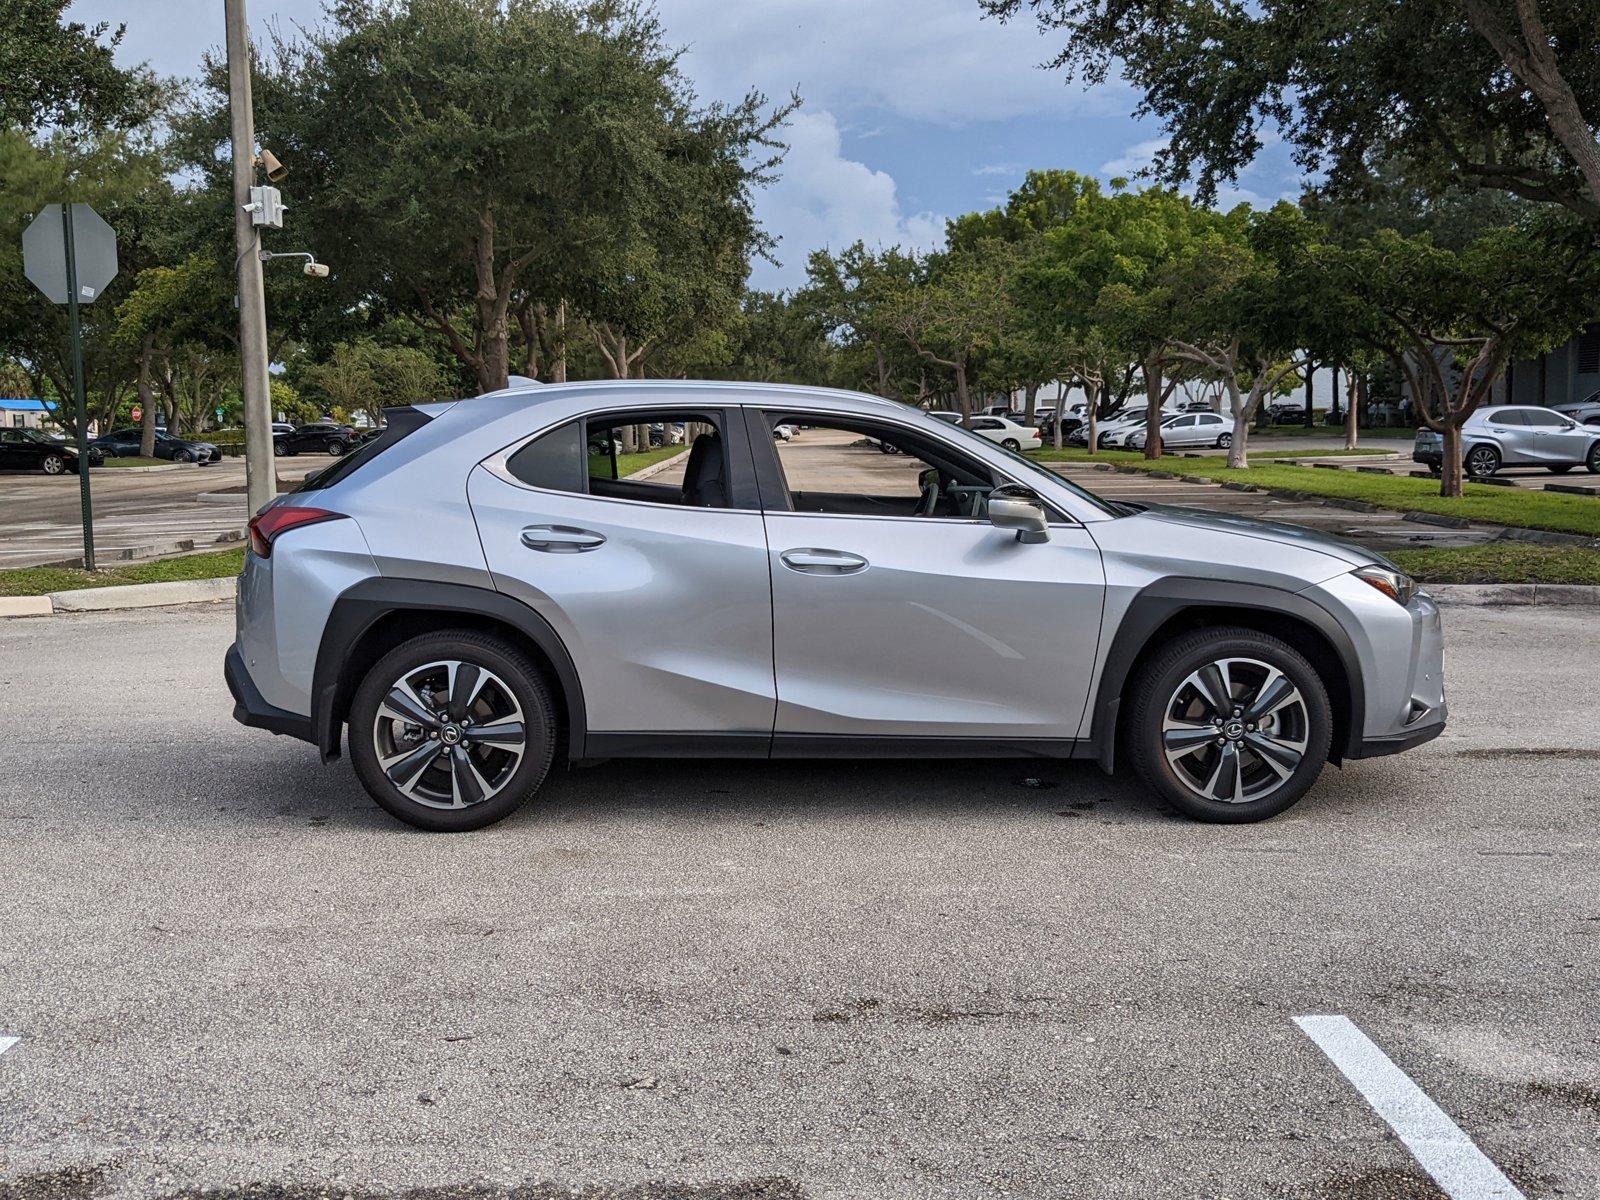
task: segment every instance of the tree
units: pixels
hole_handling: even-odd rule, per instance
[[[35,133],[48,128],[96,131],[133,128],[152,118],[160,102],[160,87],[145,68],[122,70],[113,61],[125,30],[103,23],[93,26],[63,20],[71,0],[0,0],[0,128]]]
[[[1462,495],[1461,426],[1484,401],[1511,354],[1536,355],[1572,336],[1592,313],[1593,297],[1600,282],[1600,262],[1592,235],[1570,221],[1545,219],[1490,231],[1458,254],[1440,249],[1427,234],[1407,238],[1387,229],[1352,247],[1326,248],[1320,263],[1360,306],[1350,336],[1384,355],[1406,382],[1422,423],[1443,435],[1442,496]]]
[[[986,13],[1005,20],[1030,11],[1042,26],[1066,37],[1055,64],[1094,84],[1116,68],[1144,93],[1137,114],[1155,116],[1169,135],[1156,169],[1169,183],[1195,176],[1203,200],[1250,163],[1273,130],[1285,134],[1307,172],[1326,174],[1331,191],[1359,192],[1375,159],[1406,162],[1432,191],[1453,184],[1509,191],[1526,199],[1562,205],[1592,224],[1600,224],[1600,58],[1593,54],[1600,9],[1593,0],[1268,0],[1255,4],[1170,3],[1166,0],[979,0]]]
[[[442,339],[483,391],[505,386],[512,338],[525,304],[554,308],[565,299],[593,305],[607,287],[650,265],[651,238],[676,219],[756,240],[749,191],[768,176],[780,152],[774,133],[790,106],[772,109],[754,92],[733,106],[698,106],[650,10],[602,1],[576,5],[547,0],[410,0],[393,4],[333,0],[327,25],[298,40],[275,39],[259,68],[257,130],[295,172],[299,237],[335,270],[334,291],[348,306],[416,316]],[[189,160],[221,191],[225,182],[216,152],[227,134],[224,71],[212,62],[207,73],[212,99],[187,120]]]
[[[900,352],[905,344],[895,324],[896,303],[912,286],[920,266],[914,256],[896,247],[871,251],[860,240],[836,254],[824,249],[813,251],[807,262],[807,283],[796,295],[795,304],[819,323],[826,333],[847,349],[870,357],[870,381],[864,385],[883,397],[905,399],[905,388],[897,378],[913,369],[913,358]]]

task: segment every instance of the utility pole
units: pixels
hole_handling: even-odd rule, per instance
[[[274,497],[276,490],[271,421],[263,268],[259,253],[259,235],[248,208],[255,172],[255,157],[250,50],[244,0],[225,0],[226,44],[229,81],[233,167],[233,205],[235,222],[237,298],[240,330],[241,374],[244,413],[248,510],[253,514]]]

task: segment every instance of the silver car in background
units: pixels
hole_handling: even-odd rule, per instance
[[[502,819],[535,793],[554,763],[613,757],[1051,757],[1128,764],[1164,802],[1203,821],[1254,821],[1279,813],[1306,792],[1328,762],[1401,751],[1438,735],[1446,718],[1439,609],[1407,577],[1373,553],[1311,532],[1226,516],[1107,502],[978,435],[896,402],[852,393],[764,384],[624,380],[507,390],[469,400],[390,409],[384,434],[256,514],[237,603],[238,633],[224,666],[240,722],[309,741],[330,761],[348,744],[356,773],[378,803],[400,819],[431,830],[466,830]],[[683,431],[688,449],[636,476],[620,472],[619,433],[656,424]],[[802,425],[803,437],[775,442],[778,423]]]
[[[1600,475],[1600,426],[1586,425],[1551,409],[1537,406],[1490,406],[1473,411],[1461,428],[1461,442],[1464,472],[1472,478],[1488,478],[1505,466],[1537,466],[1561,475],[1580,465]],[[1440,473],[1443,459],[1443,435],[1424,427],[1415,434],[1413,460],[1427,466],[1434,474]]]

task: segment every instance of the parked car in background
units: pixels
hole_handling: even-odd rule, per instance
[[[965,428],[1012,451],[1040,448],[1043,444],[1036,428],[1022,425],[1006,417],[994,416],[974,416],[964,423]]]
[[[1600,425],[1600,392],[1596,392],[1582,400],[1552,405],[1551,410],[1585,425]]]
[[[625,757],[1050,757],[1129,766],[1162,801],[1201,821],[1254,822],[1284,811],[1312,787],[1328,763],[1409,750],[1444,730],[1443,637],[1438,606],[1374,551],[1326,535],[1224,515],[1108,502],[973,432],[878,397],[791,386],[663,380],[508,389],[471,400],[390,410],[390,438],[321,472],[308,488],[276,498],[253,517],[224,674],[239,722],[308,741],[327,763],[348,749],[357,776],[378,804],[399,819],[437,832],[477,829],[506,817],[537,793],[554,763]],[[624,424],[688,415],[699,425],[681,480],[632,481],[585,464],[584,444]],[[896,443],[921,469],[881,472],[861,489],[838,490],[861,437]],[[781,455],[769,429],[794,420],[845,433],[836,454]]]
[[[1101,420],[1097,425],[1097,448],[1105,448],[1116,443],[1108,439],[1119,438],[1132,428],[1144,425],[1147,414],[1142,410],[1135,412],[1125,409],[1109,419]],[[1087,445],[1088,428],[1086,424],[1073,432],[1070,440],[1076,445]]]
[[[1277,401],[1267,405],[1264,411],[1270,425],[1305,424],[1305,408],[1303,402]]]
[[[212,463],[220,458],[219,448],[213,443],[174,436],[162,430],[156,430],[153,447],[154,457],[179,463]],[[141,429],[134,427],[114,431],[91,442],[91,448],[98,448],[105,457],[135,457],[139,455],[141,444]]]
[[[773,426],[773,432],[775,440],[788,441],[792,440],[798,432],[797,427],[792,424],[787,423],[783,423]]]
[[[1582,464],[1592,473],[1600,474],[1600,427],[1584,425],[1552,409],[1535,406],[1495,406],[1478,409],[1469,416],[1460,431],[1464,472],[1471,478],[1489,478],[1504,466],[1538,466],[1561,475]],[[1435,475],[1442,471],[1443,439],[1440,433],[1424,428],[1416,430],[1412,460],[1426,465]]]
[[[274,453],[281,456],[293,456],[303,452],[310,453],[323,453],[337,457],[342,455],[357,445],[358,434],[352,426],[331,422],[315,422],[297,426],[291,433],[274,435]]]
[[[0,428],[0,470],[40,471],[50,476],[77,472],[79,465],[78,453],[75,447],[31,429],[23,428]],[[104,453],[92,441],[89,445],[89,462],[92,467],[104,463]]]
[[[294,432],[296,427],[293,423],[287,422],[271,422],[271,429],[274,435],[281,434],[288,434]]]
[[[1162,446],[1171,448],[1188,447],[1229,448],[1232,442],[1232,429],[1228,422],[1220,415],[1208,411],[1167,417],[1160,424]],[[1147,426],[1141,423],[1123,438],[1123,444],[1130,449],[1143,449],[1147,440]]]

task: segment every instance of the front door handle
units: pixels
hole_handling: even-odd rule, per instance
[[[799,572],[824,575],[846,575],[862,571],[869,565],[866,559],[857,555],[837,550],[816,548],[797,548],[782,552],[779,557],[781,562],[788,568]]]
[[[606,539],[602,534],[575,527],[559,525],[526,526],[521,532],[521,542],[527,548],[543,552],[560,553],[577,553],[597,549],[605,543]]]

